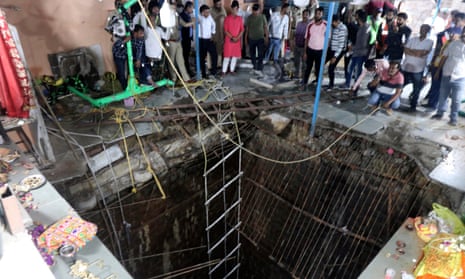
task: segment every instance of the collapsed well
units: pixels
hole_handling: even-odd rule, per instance
[[[306,138],[308,131],[308,123],[294,120],[286,130],[278,135],[247,125],[241,128],[246,147],[256,153],[281,161],[304,160],[295,164],[284,164],[267,161],[245,152],[242,159],[244,175],[242,179],[241,228],[241,257],[240,278],[356,278],[407,217],[421,215],[429,211],[433,200],[450,207],[449,190],[433,183],[424,175],[414,159],[399,151],[355,135],[347,135],[330,148],[312,159],[304,159],[317,154],[339,138],[340,133],[330,127],[317,129],[315,138],[310,141]],[[182,272],[182,278],[208,278],[208,260],[206,252],[204,192],[202,175],[204,164],[203,155],[172,168],[162,180],[169,199],[160,201],[157,191],[149,186],[122,201],[127,220],[121,220],[119,210],[116,206],[110,210],[118,227],[124,255],[123,263],[135,278],[162,278],[171,272]],[[111,247],[115,247],[110,231],[105,224],[104,215],[94,211],[80,215],[97,223],[102,227],[98,235]],[[213,164],[234,146],[222,141],[214,150],[208,150],[209,164]],[[215,187],[223,182],[225,175],[219,173],[211,185]],[[226,165],[225,173],[236,165]],[[218,211],[223,210],[223,206],[216,206]]]

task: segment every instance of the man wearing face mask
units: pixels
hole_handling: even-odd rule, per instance
[[[443,56],[440,62],[440,68],[442,68],[442,75],[438,108],[436,114],[432,116],[432,119],[440,120],[447,109],[447,99],[451,97],[451,107],[449,125],[453,126],[457,126],[458,118],[458,114],[464,90],[465,90],[465,28],[463,28],[461,34],[460,40],[452,41],[443,52]]]

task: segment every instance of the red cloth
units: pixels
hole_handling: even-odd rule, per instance
[[[386,9],[394,10],[395,8],[395,6],[388,0],[372,0],[365,6],[366,10],[369,15],[373,15],[376,14],[379,9],[388,10]]]
[[[6,112],[9,117],[25,118],[29,118],[29,105],[31,94],[31,88],[26,71],[8,26],[4,12],[0,9],[0,94],[0,102],[2,107],[6,109]]]
[[[241,57],[241,39],[235,42],[233,42],[227,37],[226,32],[230,33],[234,37],[238,36],[244,29],[244,26],[242,17],[237,15],[228,15],[224,21],[224,27],[225,35],[223,55],[225,57]]]

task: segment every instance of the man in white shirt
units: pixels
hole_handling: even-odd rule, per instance
[[[273,60],[275,63],[278,62],[279,55],[280,49],[281,51],[282,39],[287,40],[289,31],[289,16],[287,15],[289,4],[286,3],[281,6],[281,10],[278,12],[274,12],[271,17],[270,24],[270,45],[265,56],[264,63],[266,63],[269,61],[272,51],[273,53]]]
[[[213,40],[213,36],[216,32],[216,25],[210,13],[210,9],[207,5],[203,5],[200,7],[199,26],[199,40],[200,62],[201,70],[203,79],[207,77],[206,70],[205,60],[208,52],[209,53],[212,61],[211,62],[212,67],[210,72],[214,77],[217,73],[217,68],[218,60],[216,48],[215,44]]]
[[[420,26],[420,36],[411,38],[409,39],[404,47],[404,59],[402,63],[402,72],[404,76],[404,85],[411,83],[413,84],[413,90],[410,96],[410,107],[409,112],[416,112],[416,109],[419,96],[421,90],[425,81],[424,76],[425,69],[427,65],[427,58],[432,49],[434,43],[431,39],[427,38],[428,34],[431,30],[430,25],[424,24]]]
[[[463,94],[465,90],[465,28],[463,28],[460,39],[450,43],[444,51],[439,68],[442,68],[442,75],[439,100],[438,108],[436,114],[432,116],[432,119],[436,119],[438,120],[442,118],[444,113],[447,109],[447,100],[449,96],[451,99],[451,108],[449,125],[457,127],[458,115]]]

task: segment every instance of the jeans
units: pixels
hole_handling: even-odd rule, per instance
[[[439,77],[438,79],[433,79],[436,74],[438,70],[436,67],[432,67],[431,70],[431,77],[432,75],[431,85],[430,89],[427,95],[428,101],[428,102],[427,106],[430,108],[437,109],[439,98],[440,93],[441,83],[442,72],[440,72]]]
[[[282,40],[280,39],[274,38],[270,38],[270,44],[268,49],[265,55],[264,59],[265,61],[269,61],[270,59],[271,52],[273,52],[273,60],[275,63],[277,62],[279,57],[279,53],[281,49],[281,44]]]
[[[127,69],[126,71],[127,65],[127,59],[122,59],[114,57],[114,61],[116,68],[116,76],[121,85],[121,86],[124,91],[127,87],[128,80],[127,79]]]
[[[140,67],[135,69],[137,71],[139,79],[139,82],[142,84],[147,84],[151,85],[149,81],[149,77],[151,80],[151,70],[150,63],[146,61],[142,62]]]
[[[368,104],[372,106],[376,106],[380,105],[380,103],[388,102],[392,97],[392,95],[380,93],[376,90],[370,95],[368,102]],[[391,103],[390,108],[392,109],[396,109],[400,107],[400,98],[398,97]]]
[[[357,56],[359,57],[352,56],[348,71],[346,73],[346,77],[345,75],[346,82],[345,87],[349,88],[351,83],[352,77],[352,75],[356,67],[355,77],[355,80],[357,80],[361,73],[363,68],[363,63],[367,60],[367,56]]]
[[[402,72],[404,76],[404,86],[410,83],[414,84],[413,85],[413,90],[410,96],[410,108],[415,109],[416,109],[417,104],[420,92],[423,86],[423,81],[422,83],[423,76],[423,72],[416,73],[406,72]]]
[[[464,90],[465,90],[465,78],[458,79],[452,81],[450,76],[443,76],[441,80],[441,84],[437,114],[443,115],[447,108],[447,98],[450,97],[451,99],[451,103],[450,122],[457,122],[458,114]]]
[[[248,39],[249,50],[252,63],[255,70],[259,70],[259,71],[263,70],[263,58],[265,45],[264,43],[264,39],[252,40],[254,39]]]

